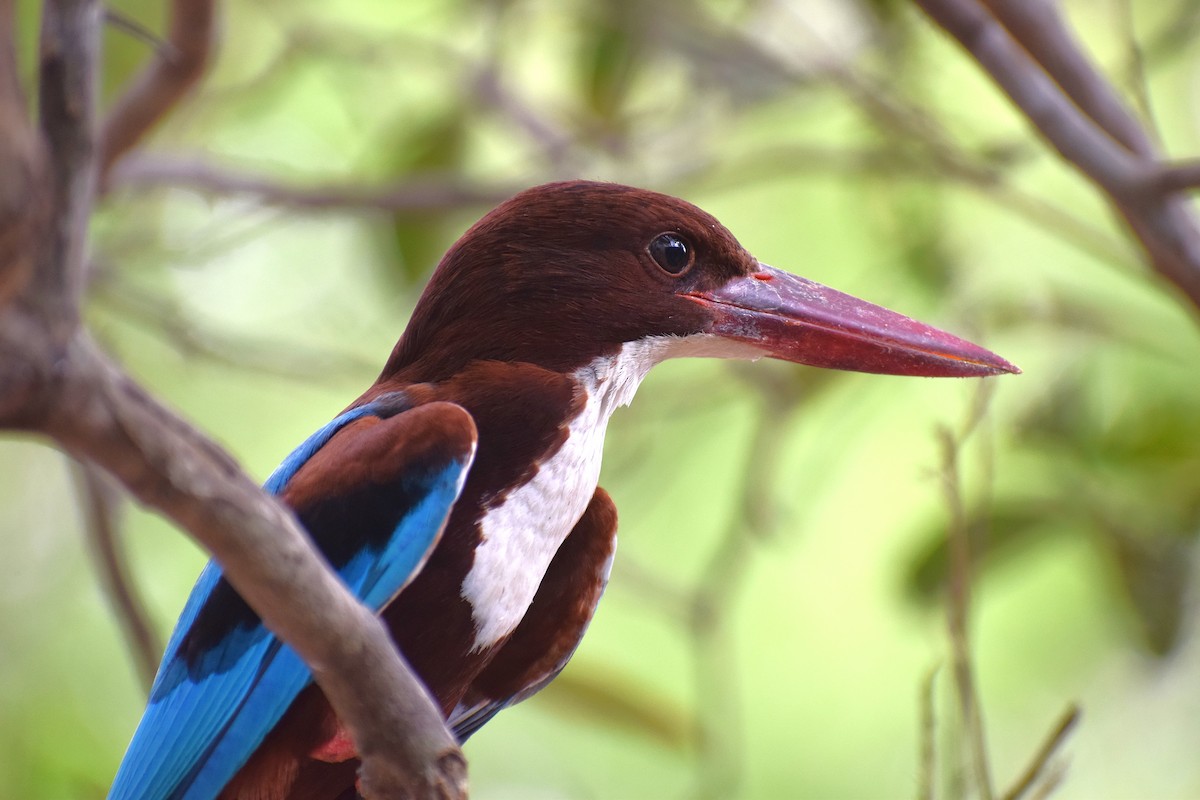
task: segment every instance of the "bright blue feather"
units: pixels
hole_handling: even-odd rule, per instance
[[[172,635],[151,692],[150,701],[110,790],[109,800],[150,800],[170,798],[210,800],[228,783],[313,678],[300,658],[259,623],[233,626],[214,646],[185,658],[181,650],[203,606],[214,596],[223,574],[214,561],[202,571]],[[405,487],[418,498],[404,513],[390,538],[375,545],[363,544],[338,570],[343,581],[363,603],[377,612],[393,598],[420,567],[460,491],[470,460],[469,454],[429,472],[404,477]],[[404,409],[402,396],[391,396],[340,415],[295,449],[265,483],[266,490],[279,495],[302,466],[345,425],[368,414],[388,416]]]

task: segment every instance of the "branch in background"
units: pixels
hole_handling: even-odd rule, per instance
[[[167,186],[195,190],[204,194],[246,196],[264,204],[318,211],[356,209],[409,213],[444,210],[454,208],[497,204],[518,191],[518,187],[486,187],[454,177],[409,180],[375,188],[365,188],[359,183],[334,183],[322,185],[290,186],[275,178],[255,175],[219,165],[205,158],[162,158],[139,156],[126,159],[114,170],[110,182],[112,188],[144,188]]]
[[[982,711],[975,682],[969,635],[972,560],[970,548],[970,539],[961,485],[958,458],[962,446],[979,417],[973,415],[973,419],[959,435],[945,428],[939,431],[942,448],[941,478],[949,514],[947,534],[950,562],[946,620],[952,655],[952,673],[959,711],[969,750],[969,764],[974,780],[974,789],[982,800],[991,800],[994,796],[988,759]]]
[[[1063,713],[1024,772],[1009,791],[1005,793],[1001,800],[1019,800],[1031,792],[1040,777],[1047,774],[1047,769],[1051,760],[1060,750],[1064,742],[1073,730],[1081,715],[1081,709],[1072,703]],[[1042,783],[1047,788],[1031,796],[1043,796],[1056,787],[1062,776],[1051,772]]]
[[[210,58],[214,36],[215,0],[173,0],[169,5],[166,45],[157,49],[151,61],[131,83],[114,103],[102,125],[99,141],[100,154],[98,166],[102,190],[108,183],[108,176],[114,164],[135,146],[156,125],[167,116],[203,75]]]
[[[1084,52],[1056,8],[1051,3],[1005,0],[982,0],[992,14],[1060,87],[1065,95],[1101,129],[1132,153],[1148,158],[1154,157],[1154,147],[1142,127],[1130,113],[1111,84],[1102,76]]]
[[[0,143],[4,143],[0,150],[0,309],[26,284],[33,272],[32,243],[44,216],[43,198],[31,188],[43,181],[45,169],[44,153],[27,115],[25,96],[19,81],[18,63],[15,50],[14,0],[0,0]]]
[[[1177,162],[1162,164],[1158,173],[1153,180],[1156,185],[1157,192],[1174,192],[1191,191],[1200,188],[1200,160],[1186,160]]]
[[[76,461],[74,470],[78,493],[84,509],[84,524],[91,553],[101,578],[101,589],[108,598],[131,651],[132,658],[144,690],[149,693],[164,646],[151,624],[149,614],[133,580],[121,539],[118,519],[122,499],[109,479],[93,464]]]
[[[1069,34],[1051,3],[1017,3],[1012,0],[987,0],[990,12],[977,0],[913,0],[917,5],[964,47],[1059,154],[1096,184],[1108,197],[1142,245],[1153,268],[1187,296],[1195,310],[1200,310],[1200,228],[1186,198],[1164,190],[1159,178],[1161,170],[1147,136],[1130,131],[1136,123]],[[1031,13],[1039,29],[1030,41],[1014,38],[1013,30],[1026,33]]]
[[[953,676],[960,714],[970,752],[970,768],[974,776],[973,793],[986,800],[996,796],[992,785],[981,706],[974,675],[969,634],[971,583],[976,556],[971,553],[971,532],[963,492],[959,458],[965,444],[985,418],[995,383],[981,381],[968,417],[960,431],[939,430],[942,447],[941,477],[950,519],[947,532],[950,560],[947,605],[947,626],[951,644]],[[1046,796],[1057,786],[1063,771],[1051,769],[1051,762],[1076,724],[1081,712],[1073,703],[1063,714],[1011,788],[1001,796],[1001,800],[1016,800]],[[925,742],[932,742],[927,695],[931,694],[932,672],[922,694],[922,764],[933,764],[934,753],[925,751]],[[932,797],[931,791],[923,780],[921,798]],[[985,465],[990,473],[990,460]],[[984,481],[990,485],[990,475]]]
[[[936,791],[937,745],[936,747],[937,721],[935,692],[939,667],[935,666],[929,670],[922,683],[919,698],[919,712],[920,726],[919,735],[917,800],[936,800]]]
[[[353,599],[315,553],[292,514],[250,480],[228,455],[148,396],[96,347],[78,320],[97,161],[94,126],[101,10],[98,0],[47,0],[43,7],[39,83],[41,133],[47,146],[50,180],[36,183],[36,160],[20,145],[36,134],[0,139],[0,157],[5,185],[0,197],[27,197],[23,210],[6,205],[3,220],[19,232],[27,230],[45,196],[51,219],[39,240],[0,229],[0,243],[26,243],[33,254],[12,253],[0,266],[7,274],[32,258],[37,265],[33,278],[0,312],[0,428],[43,433],[76,458],[109,470],[137,498],[175,520],[215,555],[235,589],[306,662],[355,741],[362,759],[361,782],[366,797],[465,797],[466,762],[430,697],[408,668],[377,618]],[[0,0],[1,64],[14,64],[11,2]],[[9,86],[0,96],[19,125],[26,117]]]
[[[1118,34],[1125,39],[1126,63],[1121,73],[1132,95],[1137,112],[1145,122],[1147,133],[1155,148],[1160,148],[1162,140],[1151,99],[1147,74],[1147,55],[1138,39],[1133,0],[1118,0],[1115,10],[1115,21]]]
[[[120,313],[125,320],[143,326],[186,358],[197,358],[261,375],[267,375],[308,383],[318,374],[328,380],[371,377],[378,368],[377,364],[356,354],[325,347],[227,333],[190,318],[187,312],[173,296],[161,296],[119,279],[99,292],[106,304]]]
[[[961,145],[935,114],[904,95],[904,90],[891,83],[895,76],[879,77],[853,66],[837,55],[833,45],[825,44],[821,75],[843,92],[847,99],[888,132],[892,143],[884,147],[861,149],[815,145],[790,145],[759,150],[738,162],[723,155],[718,163],[692,164],[675,179],[686,179],[718,168],[724,176],[720,186],[737,185],[780,175],[782,171],[885,175],[936,182],[945,182],[975,191],[977,195],[1106,263],[1123,267],[1140,264],[1136,251],[1104,227],[1092,223],[1088,218],[1017,186],[1010,178],[1015,156],[1021,157],[1024,143],[1001,141],[969,149]],[[811,75],[776,55],[769,60],[780,75],[802,86],[811,82]],[[815,42],[821,39],[808,25],[804,26]],[[987,155],[1001,152],[1008,153],[1001,161]],[[744,46],[751,47],[754,41],[743,34]]]
[[[33,243],[35,271],[25,307],[34,309],[58,345],[65,344],[78,328],[83,286],[83,267],[95,182],[95,144],[93,128],[98,82],[100,5],[93,0],[63,0],[45,4],[39,43],[39,131],[46,144],[50,161],[48,203],[52,215],[50,227],[41,241]],[[36,197],[39,187],[30,187]]]

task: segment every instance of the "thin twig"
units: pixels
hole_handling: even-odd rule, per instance
[[[969,640],[971,552],[965,506],[962,496],[957,455],[962,443],[949,429],[939,431],[943,454],[942,477],[947,506],[949,510],[948,539],[950,563],[947,611],[947,623],[951,647],[954,682],[970,754],[970,761],[976,788],[982,800],[992,800],[993,794],[981,707],[976,689]]]
[[[918,777],[917,800],[935,800],[935,780],[937,765],[937,748],[936,744],[937,726],[935,694],[937,678],[941,665],[930,668],[921,684],[919,699],[919,711],[920,727],[918,761]]]
[[[1036,782],[1044,773],[1050,761],[1057,753],[1080,719],[1081,709],[1073,703],[1063,713],[1022,774],[1014,784],[1003,796],[1000,800],[1019,800],[1029,792]]]
[[[118,521],[121,499],[111,481],[95,465],[84,462],[74,462],[76,482],[85,512],[84,519],[87,540],[103,590],[111,605],[131,650],[132,659],[145,691],[149,692],[163,649],[163,644],[150,621],[150,616],[135,583],[122,545]]]
[[[214,39],[215,0],[173,0],[169,5],[166,40],[169,46],[157,48],[150,62],[112,105],[102,126],[100,137],[99,173],[101,185],[106,187],[112,166],[138,143],[148,132],[168,115],[203,75],[209,60]]]
[[[515,193],[519,187],[498,186],[488,187],[456,177],[413,179],[374,188],[351,182],[291,186],[280,180],[222,166],[204,158],[138,156],[127,158],[114,169],[110,182],[112,188],[143,188],[167,186],[191,189],[207,194],[248,196],[263,204],[315,211],[358,209],[392,212],[425,212],[455,208],[494,205]]]
[[[1136,19],[1132,0],[1115,0],[1120,18],[1116,20],[1117,32],[1125,39],[1126,60],[1125,73],[1138,112],[1147,128],[1147,132],[1156,150],[1161,148],[1162,140],[1152,102],[1147,77],[1145,52],[1138,39]]]
[[[994,385],[986,381],[980,381],[966,419],[958,432],[943,428],[939,432],[942,448],[942,484],[949,515],[947,534],[949,554],[947,625],[951,648],[954,685],[970,754],[970,765],[976,789],[982,800],[990,800],[994,795],[986,743],[986,732],[981,704],[975,682],[969,634],[973,564],[968,518],[963,494],[959,463],[959,455],[965,442],[978,428],[986,416]]]
[[[369,376],[378,368],[375,363],[355,354],[295,342],[275,341],[249,336],[239,336],[212,329],[190,317],[173,298],[158,296],[119,279],[114,286],[105,288],[99,295],[110,306],[132,322],[144,325],[185,356],[202,358],[235,369],[297,381],[310,382],[317,374],[331,380]]]
[[[121,12],[111,8],[106,8],[104,16],[105,22],[112,27],[124,33],[133,39],[148,45],[156,50],[165,51],[170,57],[174,49],[172,44],[161,37],[133,18]]]

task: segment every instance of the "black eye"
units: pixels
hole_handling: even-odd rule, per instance
[[[649,245],[649,253],[658,265],[667,272],[677,276],[685,271],[691,264],[693,260],[693,255],[690,247],[686,241],[677,234],[669,233],[664,233],[657,236]]]

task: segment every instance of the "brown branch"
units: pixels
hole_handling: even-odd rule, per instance
[[[1132,153],[1148,158],[1154,157],[1154,146],[1142,127],[1129,111],[1112,86],[1098,71],[1052,4],[1038,0],[982,0],[994,16],[1059,86],[1075,105],[1111,137]]]
[[[95,0],[63,0],[45,4],[39,46],[39,88],[40,132],[47,145],[50,162],[50,189],[51,229],[35,249],[36,267],[29,297],[60,345],[72,336],[78,324],[83,285],[83,269],[87,224],[91,211],[95,180],[93,118],[96,103],[99,41],[95,31],[99,29],[101,8]]]
[[[1072,703],[1065,711],[1038,750],[1023,774],[1018,779],[1010,790],[1004,794],[1002,800],[1019,800],[1029,792],[1039,777],[1044,774],[1051,759],[1059,750],[1078,722],[1081,715],[1081,709]],[[1051,780],[1055,780],[1055,776],[1051,775]]]
[[[44,173],[44,153],[28,117],[25,95],[19,81],[18,62],[15,45],[14,0],[0,0],[0,142],[4,145],[0,150],[0,310],[26,285],[33,272],[32,243],[43,216],[44,205],[32,188],[42,181]]]
[[[158,48],[150,62],[113,104],[101,128],[100,141],[99,173],[102,186],[107,186],[109,174],[114,164],[135,145],[174,108],[203,75],[209,60],[214,39],[215,0],[173,0],[170,4],[165,47]]]
[[[1153,180],[1157,190],[1164,193],[1190,191],[1200,188],[1200,159],[1170,162],[1161,165]]]
[[[89,546],[104,593],[109,600],[132,652],[133,661],[145,691],[149,692],[164,646],[150,622],[150,616],[136,586],[123,549],[117,520],[121,498],[109,479],[93,464],[76,461],[74,470],[79,494],[84,506],[84,522]]]
[[[158,295],[126,281],[117,280],[99,289],[98,296],[124,319],[144,327],[161,340],[189,359],[202,359],[238,370],[310,383],[314,375],[328,376],[332,380],[372,375],[377,365],[358,354],[292,341],[233,335],[214,329],[190,317],[185,309],[174,298]]]
[[[981,705],[976,687],[970,648],[969,629],[972,564],[969,533],[959,471],[958,456],[965,435],[957,436],[947,428],[939,431],[942,447],[942,482],[950,517],[947,533],[950,561],[947,607],[947,626],[951,646],[953,679],[970,754],[970,762],[975,778],[975,789],[983,800],[990,800],[994,796],[988,759]]]
[[[453,177],[405,180],[396,184],[370,188],[354,183],[331,183],[320,185],[294,186],[272,177],[259,176],[222,166],[204,158],[155,158],[140,156],[126,159],[113,172],[110,181],[113,188],[145,188],[168,186],[191,189],[205,194],[247,196],[264,204],[316,211],[356,209],[412,213],[481,205],[494,205],[515,193],[518,188],[502,186],[485,187]]]
[[[43,8],[40,72],[41,132],[47,144],[49,179],[37,184],[36,158],[20,146],[35,134],[0,140],[0,163],[6,183],[0,198],[11,197],[15,186],[32,199],[23,211],[5,203],[3,221],[27,231],[44,194],[50,221],[36,241],[0,229],[0,243],[23,242],[36,254],[36,274],[0,313],[0,428],[44,434],[76,458],[106,469],[140,500],[177,522],[214,554],[231,583],[273,631],[290,644],[306,662],[355,741],[362,758],[362,787],[368,798],[465,797],[465,762],[431,698],[404,663],[379,620],[353,599],[312,548],[292,514],[250,480],[225,453],[149,397],[97,348],[79,324],[80,294],[96,167],[94,119],[101,10],[98,0],[47,0]],[[0,0],[0,31],[11,35],[11,3]],[[12,62],[12,35],[0,42],[0,64]],[[0,264],[7,277],[25,261],[19,253]],[[0,101],[13,106],[11,86],[0,90]]]
[[[920,728],[919,735],[917,800],[935,800],[935,778],[937,762],[937,749],[936,745],[937,727],[935,690],[940,666],[931,667],[922,682],[919,697],[919,710]]]
[[[1053,46],[1074,52],[1047,65],[1035,61],[1024,47],[976,0],[913,0],[926,14],[958,41],[983,68],[1051,146],[1106,194],[1144,248],[1152,266],[1186,295],[1195,309],[1200,309],[1200,229],[1185,197],[1161,191],[1156,183],[1160,171],[1155,161],[1129,149],[1080,110],[1094,100],[1065,94],[1063,88],[1103,80],[1089,71],[1090,67],[1071,37],[1055,37]],[[1057,84],[1044,69],[1053,69],[1059,75]],[[1039,4],[1045,13],[1055,13],[1051,4]],[[1089,70],[1081,75],[1064,74],[1073,69]],[[1040,52],[1044,45],[1033,43],[1029,46]],[[1127,132],[1118,129],[1116,135],[1126,137]],[[996,7],[1008,4],[990,0]],[[1108,113],[1093,109],[1098,116]],[[1114,123],[1104,116],[1106,125]]]
[[[90,460],[114,474],[140,501],[155,507],[193,534],[220,561],[231,584],[260,614],[268,626],[297,650],[353,735],[363,759],[363,780],[369,797],[391,797],[420,796],[461,796],[465,762],[425,689],[410,673],[378,619],[355,601],[315,554],[291,513],[261,491],[226,454],[151,400],[81,333],[52,363],[26,341],[23,353],[6,347],[0,358],[4,374],[13,374],[16,362],[37,377],[36,405],[6,419],[8,423],[47,434],[78,459]],[[12,337],[3,335],[3,347],[12,344]]]

